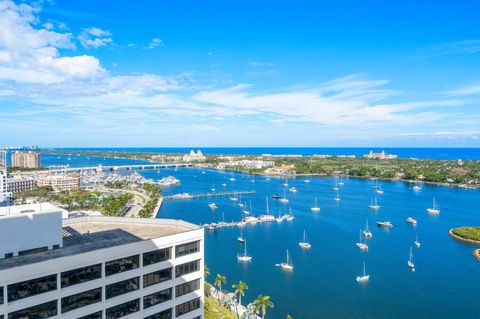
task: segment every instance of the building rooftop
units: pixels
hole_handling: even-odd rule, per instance
[[[200,229],[200,227],[180,220],[164,219],[127,218],[99,216],[88,216],[63,220],[63,247],[59,249],[22,256],[5,259],[0,259],[0,270],[11,268],[44,261],[51,259],[60,258],[106,248],[128,244],[136,242],[190,231]]]
[[[4,207],[0,207],[0,218],[2,217],[26,213],[38,213],[56,211],[60,211],[60,208],[50,203],[46,202],[46,203],[20,205],[17,205]]]

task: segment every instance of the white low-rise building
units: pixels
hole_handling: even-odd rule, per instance
[[[200,149],[196,152],[193,150],[191,150],[189,154],[183,156],[183,162],[188,162],[186,163],[195,162],[203,162],[206,160],[206,156],[204,156]]]
[[[237,160],[235,161],[231,160],[233,161],[223,162],[219,163],[218,166],[219,169],[224,169],[230,167],[240,167],[248,169],[261,169],[271,167],[275,165],[275,161],[254,160]]]
[[[0,319],[37,318],[96,319],[136,318],[161,319],[166,318],[203,319],[204,255],[204,233],[202,228],[180,220],[127,218],[96,216],[62,219],[61,211],[53,205],[46,204],[24,205],[0,208],[0,234],[1,238],[0,271]]]

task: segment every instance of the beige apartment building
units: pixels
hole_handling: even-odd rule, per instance
[[[38,153],[33,152],[29,151],[30,152],[25,152],[15,151],[17,152],[13,153],[11,157],[12,161],[12,167],[29,168],[40,168],[40,154]]]
[[[37,185],[39,187],[48,186],[52,187],[54,191],[68,191],[75,190],[80,188],[80,176],[77,174],[68,175],[64,174],[59,175],[49,175],[38,178]]]

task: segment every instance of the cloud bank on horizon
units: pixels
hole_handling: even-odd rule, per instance
[[[0,0],[0,114],[2,130],[0,145],[89,146],[380,146],[480,146],[480,77],[465,71],[479,65],[480,39],[443,41],[417,46],[397,61],[389,62],[398,64],[389,77],[386,61],[378,61],[378,70],[364,71],[361,54],[354,49],[344,60],[335,58],[335,44],[311,39],[306,40],[302,49],[295,52],[281,40],[271,44],[279,57],[268,60],[268,55],[248,58],[252,54],[262,55],[262,47],[254,43],[251,48],[232,44],[231,35],[213,34],[216,44],[200,43],[194,40],[190,44],[182,28],[172,33],[151,26],[156,22],[145,17],[145,27],[138,25],[139,21],[130,21],[135,33],[124,37],[125,26],[103,22],[96,15],[106,14],[89,6],[89,14],[71,14],[81,12],[80,8],[57,8],[57,4],[38,2],[29,3]],[[321,63],[307,56],[317,50],[331,52],[315,54],[324,59]],[[412,86],[411,74],[419,74],[423,83]],[[456,78],[453,69],[456,65],[465,78]],[[129,25],[129,21],[113,16],[109,20],[118,20]],[[332,70],[325,67],[323,63],[333,63]],[[432,85],[425,85],[424,79],[431,79]],[[358,69],[351,61],[358,61]]]

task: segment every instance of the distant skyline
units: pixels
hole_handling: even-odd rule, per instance
[[[35,144],[44,147],[180,147],[192,145],[202,147],[445,147],[480,147],[480,3],[473,1],[366,1],[344,0],[327,3],[316,1],[139,1],[135,2],[82,0],[0,1],[0,146]]]

